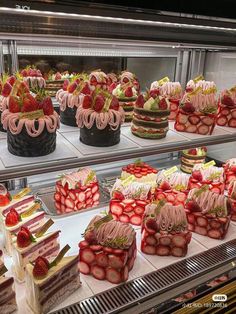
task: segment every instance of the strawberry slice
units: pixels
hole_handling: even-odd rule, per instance
[[[69,192],[68,196],[74,201],[76,200],[76,196],[74,192]]]
[[[222,236],[220,230],[218,229],[210,229],[207,234],[209,237],[216,239],[221,239]]]
[[[157,242],[155,238],[154,237],[150,235],[151,236],[147,236],[145,239],[147,245],[151,245],[152,246],[156,245],[156,241]]]
[[[175,125],[174,126],[176,130],[180,132],[184,132],[186,128],[185,125],[181,124],[176,121]]]
[[[166,256],[170,255],[170,248],[168,246],[158,245],[156,248],[156,254],[160,256]]]
[[[137,215],[134,215],[130,217],[130,223],[134,225],[140,226],[142,221],[142,218],[141,217]]]
[[[171,238],[168,236],[161,236],[159,240],[160,245],[167,246],[169,246],[171,243]]]
[[[81,261],[85,262],[85,263],[89,264],[93,263],[95,259],[95,255],[91,249],[90,248],[86,248],[80,251],[80,257]]]
[[[179,192],[178,194],[177,192],[176,199],[177,201],[183,203],[184,203],[187,197],[185,193],[183,193]]]
[[[121,205],[119,203],[111,201],[110,204],[110,209],[111,213],[116,215],[119,216],[123,213],[123,209]]]
[[[123,270],[121,274],[122,280],[124,282],[128,280],[129,273],[129,269],[127,265],[125,265],[125,268],[124,266]]]
[[[129,223],[130,219],[129,221],[129,216],[127,215],[123,214],[119,216],[119,218],[120,222],[127,223]]]
[[[93,276],[95,278],[99,280],[104,280],[106,276],[104,268],[101,267],[97,265],[93,265],[91,268],[91,273]]]
[[[209,127],[206,125],[201,125],[200,127],[199,125],[198,132],[198,133],[202,135],[206,135],[209,134]]]
[[[214,124],[214,119],[210,117],[206,116],[207,117],[203,117],[201,121],[205,124],[205,125],[210,126]]]
[[[150,255],[154,255],[156,254],[156,250],[155,246],[148,245],[144,245],[144,243],[142,243],[141,247],[141,251],[146,254]]]
[[[145,208],[144,210],[144,207],[140,206],[135,206],[134,209],[135,214],[140,215],[138,216],[142,216],[144,212]]]
[[[124,199],[122,202],[123,204],[128,205],[132,205],[136,202],[132,199]]]
[[[215,229],[219,229],[221,227],[221,223],[219,221],[215,220],[210,220],[209,224],[211,227],[211,228]]]
[[[195,125],[189,125],[188,127],[187,125],[186,132],[191,133],[196,133],[197,129],[197,126]]]
[[[108,266],[108,259],[107,255],[102,252],[101,252],[97,254],[96,255],[96,261],[97,265],[98,265],[105,268]]]
[[[78,199],[80,203],[81,201],[81,203],[85,201],[86,197],[86,196],[84,192],[80,192],[79,194],[78,192]]]
[[[61,198],[61,197],[60,193],[57,193],[57,191],[54,195],[54,197],[55,201],[60,202]]]
[[[123,261],[122,260],[119,256],[113,255],[109,255],[108,259],[109,261],[109,266],[113,267],[111,268],[119,269],[123,267],[124,265]]]
[[[196,125],[200,122],[200,118],[199,117],[195,115],[191,115],[188,120],[189,120],[189,121],[192,125]]]
[[[92,190],[92,194],[95,194],[98,190],[99,189],[98,184],[94,184],[96,185],[93,185],[91,192]]]
[[[133,211],[134,209],[132,206],[128,205],[127,204],[124,208],[124,212],[128,213]],[[123,203],[123,202],[122,201],[122,203]]]
[[[112,192],[112,198],[118,200],[122,201],[123,199],[124,201],[124,196],[120,191],[116,191],[116,190]]]
[[[227,117],[225,116],[219,116],[216,121],[217,125],[221,126],[225,126],[226,125],[228,121],[227,122]]]
[[[172,240],[173,246],[179,247],[180,248],[184,248],[186,245],[186,240],[184,236],[180,235],[173,235]]]
[[[90,274],[90,266],[86,263],[82,261],[81,260],[78,264],[79,271],[83,274],[87,275]]]
[[[172,255],[176,257],[182,257],[186,255],[186,247],[185,249],[183,248],[177,247],[173,247],[171,250]]]
[[[101,245],[90,245],[90,249],[91,249],[96,252],[101,251],[103,249]]]
[[[204,227],[196,226],[195,228],[195,232],[201,235],[206,236],[207,234],[207,229]]]
[[[92,202],[98,202],[100,198],[100,196],[99,192],[96,192],[93,196],[92,200],[94,201]]]
[[[80,249],[84,249],[89,247],[89,243],[87,241],[83,240],[84,241],[80,241],[79,246]]]
[[[106,279],[110,282],[114,284],[118,284],[122,282],[122,280],[121,275],[119,271],[113,268],[107,268],[106,273]]]
[[[146,206],[148,202],[146,201],[140,200],[136,200],[136,205],[144,207]]]
[[[231,118],[233,119],[230,119],[228,123],[229,127],[231,127],[236,128],[236,119],[235,118]]]
[[[75,206],[75,202],[70,198],[66,198],[65,203],[65,204],[68,208],[72,208],[72,210]]]
[[[197,217],[196,220],[197,224],[201,227],[207,227],[208,223],[208,221],[205,217],[199,216],[201,217]]]

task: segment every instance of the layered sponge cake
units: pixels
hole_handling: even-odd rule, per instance
[[[191,174],[192,172],[193,167],[197,164],[201,164],[206,162],[205,161],[207,153],[207,148],[206,147],[202,147],[198,148],[195,148],[181,151],[181,165],[180,169],[184,172]]]

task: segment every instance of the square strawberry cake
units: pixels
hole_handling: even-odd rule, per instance
[[[231,203],[231,219],[232,221],[236,221],[236,180],[229,182],[228,192],[228,196]]]
[[[236,180],[236,158],[232,158],[228,160],[227,160],[225,164],[223,165],[225,176],[225,181],[226,189],[228,189],[230,182]]]
[[[225,126],[229,127],[236,128],[236,88],[235,86],[231,88],[232,89],[222,91],[220,96],[219,99],[219,105],[216,123],[220,126]]]

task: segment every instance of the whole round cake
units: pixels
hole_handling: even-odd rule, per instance
[[[139,95],[134,107],[134,112],[133,119],[131,125],[131,132],[135,135],[142,138],[153,139],[160,139],[165,137],[167,133],[168,129],[168,117],[170,113],[169,106],[169,102],[167,98],[160,96],[158,90],[148,91],[143,97],[143,95]]]
[[[42,75],[41,71],[32,67],[29,66],[22,70],[20,73],[23,78],[23,80],[28,86],[30,90],[36,91],[39,89],[45,88],[46,86],[46,82]]]
[[[76,118],[77,124],[80,129],[80,141],[86,145],[95,146],[101,147],[112,146],[120,142],[120,126],[124,121],[125,115],[123,109],[119,106],[119,102],[117,98],[108,92],[98,88],[97,87],[90,97],[88,94],[83,100],[82,105],[78,109],[76,114]]]
[[[199,148],[195,148],[181,151],[181,165],[180,169],[184,172],[191,174],[194,166],[197,164],[201,164],[206,162],[205,161],[207,153],[207,148],[205,147],[201,147]]]
[[[51,98],[47,96],[37,95],[34,97],[29,93],[21,93],[21,87],[24,82],[18,82],[18,91],[16,91],[16,95],[11,95],[9,98],[9,108],[4,111],[2,115],[2,121],[4,129],[7,131],[7,143],[9,152],[15,155],[25,157],[32,157],[43,156],[53,152],[56,147],[56,131],[59,126],[59,116],[54,110],[52,103]]]

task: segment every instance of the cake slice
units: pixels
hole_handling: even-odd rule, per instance
[[[36,260],[38,256],[42,256],[48,259],[52,257],[57,256],[60,248],[59,239],[59,235],[60,231],[57,231],[46,233],[47,231],[54,222],[50,219],[43,225],[37,233],[32,234],[28,228],[22,227],[20,231],[18,232],[16,242],[13,243],[13,266],[16,276],[19,281],[23,281],[25,277],[25,268],[27,264]]]
[[[195,165],[205,163],[205,161],[207,153],[207,148],[205,147],[201,147],[199,148],[195,148],[181,151],[181,165],[180,169],[184,172],[190,174],[192,173],[192,170]]]
[[[16,234],[19,232],[22,227],[27,227],[30,231],[34,233],[38,231],[44,222],[44,219],[45,215],[44,211],[36,211],[41,208],[41,204],[40,203],[36,203],[21,215],[17,213],[17,211],[13,208],[11,208],[9,212],[6,216],[3,226],[3,232],[5,247],[8,254],[11,255],[12,253],[12,243],[15,242],[16,238]]]
[[[43,314],[47,313],[67,298],[81,286],[78,267],[78,256],[72,256],[62,257],[69,248],[68,244],[61,252],[55,260],[50,263],[46,258],[39,256],[33,265],[29,263],[26,267],[26,302],[35,314]]]
[[[2,252],[0,249],[0,313],[3,314],[8,314],[12,313],[17,310],[17,306],[16,301],[14,287],[14,279],[11,277],[7,277],[3,274],[5,274],[7,270],[2,259]]]

